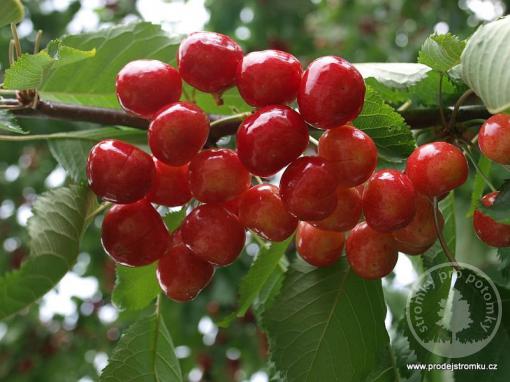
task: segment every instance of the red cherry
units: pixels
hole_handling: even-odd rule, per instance
[[[397,244],[399,251],[412,255],[422,253],[435,243],[437,237],[434,220],[434,211],[432,202],[429,198],[422,194],[416,193],[416,212],[412,220],[409,224],[402,228],[393,232],[393,236]],[[438,218],[439,228],[442,229],[443,223],[442,213],[438,211]]]
[[[148,134],[149,145],[154,156],[165,163],[172,166],[180,166],[189,162],[199,151],[203,147],[207,140],[209,132],[209,120],[207,116],[200,108],[193,104],[184,102],[176,102],[161,111],[151,123]]]
[[[188,164],[179,167],[169,166],[153,157],[156,171],[155,176],[153,180],[151,189],[146,198],[151,202],[170,207],[175,207],[180,206],[190,201],[192,197],[188,182]]]
[[[297,58],[290,54],[282,51],[275,50],[253,51],[243,58],[242,63],[238,66],[236,80],[239,91],[244,100],[249,104],[256,107],[278,104],[283,104],[291,102],[296,98],[301,79],[302,71],[301,65]]]
[[[179,100],[182,90],[182,85],[181,78],[178,71],[171,66],[160,61],[154,60],[135,60],[125,65],[119,72],[116,79],[116,91],[117,97],[122,107],[127,111],[147,119],[151,119],[162,107]]]
[[[319,140],[318,152],[319,156],[330,162],[340,185],[344,187],[351,187],[359,185],[366,181],[373,172],[377,164],[377,149],[375,144],[369,136],[360,130],[348,125],[344,125],[326,131]]]
[[[340,232],[323,230],[317,228],[306,222],[299,222],[296,235],[296,245],[298,253],[306,262],[317,267],[325,267],[330,266],[338,261],[342,254],[345,238],[344,233]]]
[[[221,203],[221,206],[227,210],[228,211],[237,216],[239,216],[239,212],[240,202],[242,195],[242,194],[238,196],[225,202]]]
[[[244,168],[237,155],[233,150],[227,149],[207,149],[195,156],[191,162],[189,168],[189,178],[191,191],[195,198],[204,203],[212,203],[223,202],[234,198],[249,188],[251,183],[251,178],[249,172]]]
[[[184,242],[191,251],[197,256],[203,260],[215,265],[222,266],[228,265],[235,261],[243,248],[245,240],[245,231],[237,217],[219,205],[209,204],[205,204],[196,208],[187,216],[182,225],[182,237]]]
[[[389,232],[402,228],[410,223],[415,215],[416,207],[416,193],[410,179],[404,174],[396,170],[390,169],[384,169],[374,173],[367,183],[363,196],[363,211],[368,225],[372,228],[380,232]]]
[[[457,147],[445,142],[434,142],[417,147],[407,160],[407,166],[405,171],[413,183],[416,191],[432,197],[439,196],[456,188],[463,184],[466,180],[468,175],[468,164],[463,154]]]
[[[237,68],[243,57],[243,53],[241,48],[236,42],[226,35],[212,32],[197,32],[191,34],[181,42],[178,53],[178,58],[179,71],[183,79],[189,84],[199,90],[210,93],[220,93],[235,84],[235,79]]]
[[[271,241],[282,241],[288,238],[295,231],[298,222],[296,218],[289,214],[285,208],[279,194],[279,190],[276,186],[268,184],[261,184],[253,187],[244,193],[241,197],[239,209],[239,218],[242,224],[264,238]]]
[[[310,64],[303,75],[297,99],[300,112],[306,121],[321,129],[326,129],[342,125],[356,118],[362,109],[365,93],[365,86],[362,76],[352,64],[342,58],[333,56],[325,56],[317,59]]]
[[[158,212],[146,200],[142,200],[135,203],[123,205],[115,205],[106,213],[102,225],[102,243],[105,250],[112,259],[118,263],[133,267],[147,265],[159,259],[165,252],[169,243],[170,237],[164,224]]]
[[[192,301],[210,282],[214,273],[214,267],[207,262],[202,260],[193,254],[185,245],[182,241],[181,231],[177,230],[172,236],[171,242],[165,254],[159,261],[157,269],[157,277],[161,288],[170,299],[180,302]]]
[[[132,203],[143,198],[149,190],[155,173],[154,165],[151,156],[134,146],[118,140],[104,140],[95,145],[91,150],[88,157],[87,166],[87,172],[88,184],[95,194],[107,201],[121,204]]]
[[[398,258],[398,254],[395,243],[391,234],[377,232],[368,226],[367,222],[361,222],[351,232],[346,241],[346,252],[347,258],[354,272],[363,279],[378,279],[387,275],[393,270]]]
[[[473,221],[474,228],[477,235],[482,241],[491,246],[496,247],[510,247],[510,225],[499,223],[479,210],[477,209],[474,214]],[[494,192],[487,194],[481,199],[481,203],[486,207],[490,207],[494,202],[499,192]]]
[[[239,128],[237,134],[237,150],[239,158],[249,171],[256,175],[266,177],[274,174],[300,156],[307,147],[309,139],[308,131],[305,122],[297,112],[286,106],[277,106],[264,107],[245,119]]]
[[[280,183],[280,194],[284,204],[288,211],[293,215],[302,220],[321,220],[332,214],[336,207],[336,180],[328,163],[319,157],[301,157],[296,160],[287,167],[282,176]]]
[[[308,222],[312,225],[320,229],[324,230],[342,232],[352,229],[359,221],[362,211],[362,200],[358,191],[354,188],[343,188],[339,187],[336,191],[337,204],[335,209],[332,214],[331,214],[322,220]]]
[[[478,137],[478,142],[481,152],[490,159],[501,164],[510,165],[510,115],[506,114],[496,114],[486,120],[480,129]]]

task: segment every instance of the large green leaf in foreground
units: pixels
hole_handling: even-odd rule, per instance
[[[395,371],[391,363],[389,340],[384,324],[386,310],[380,281],[365,281],[356,276],[344,259],[334,267],[318,269],[297,261],[287,273],[281,292],[264,315],[264,326],[268,332],[272,360],[276,369],[286,380],[295,382],[336,381],[346,382],[371,381],[395,381]]]
[[[86,224],[86,219],[88,212],[95,203],[95,198],[86,187],[72,186],[50,191],[39,197],[34,206],[34,216],[28,221],[28,228],[30,239],[30,256],[22,265],[20,269],[3,275],[0,279],[0,320],[24,308],[37,300],[54,287],[58,282],[71,268],[74,264],[79,251],[79,242]]]

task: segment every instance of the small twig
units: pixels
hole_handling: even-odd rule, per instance
[[[434,224],[435,230],[444,253],[455,270],[460,271],[461,267],[457,262],[454,256],[450,251],[445,239],[441,228],[439,222],[439,211],[438,198],[434,197],[433,201],[434,219]]]
[[[38,30],[35,37],[34,46],[34,54],[37,54],[40,50],[42,36],[43,32],[42,30]]]
[[[473,90],[469,89],[461,95],[455,104],[448,124],[448,128],[449,132],[453,128],[460,108],[469,97],[474,93]]]
[[[18,58],[22,55],[22,51],[20,42],[16,27],[16,25],[12,23],[11,24],[11,29],[12,37],[14,41],[15,50],[16,54],[16,58]]]
[[[439,80],[438,99],[439,112],[440,116],[441,122],[443,129],[447,129],[447,124],[445,115],[444,111],[443,96],[442,98],[443,80],[444,76],[441,72]]]

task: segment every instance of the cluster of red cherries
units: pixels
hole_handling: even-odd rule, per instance
[[[244,55],[238,44],[227,36],[209,32],[197,32],[183,40],[178,51],[178,69],[157,60],[135,60],[123,67],[117,75],[116,90],[120,105],[130,113],[151,120],[147,138],[152,156],[132,145],[118,140],[105,140],[93,147],[88,157],[87,173],[90,187],[102,199],[115,204],[105,215],[102,227],[102,243],[107,253],[118,263],[129,266],[142,266],[158,261],[157,276],[162,289],[171,298],[178,301],[190,301],[209,283],[216,267],[227,266],[236,260],[245,245],[247,229],[266,240],[280,242],[295,234],[298,254],[310,264],[320,267],[332,265],[340,259],[345,243],[347,259],[356,273],[367,280],[386,276],[395,266],[399,251],[412,255],[422,253],[434,243],[437,236],[435,226],[443,218],[434,213],[431,198],[441,196],[465,182],[468,172],[467,160],[457,147],[445,142],[427,144],[416,149],[409,159],[405,173],[392,169],[383,169],[374,173],[377,163],[377,148],[370,137],[349,123],[361,112],[365,93],[364,79],[353,65],[340,57],[330,56],[318,58],[303,72],[300,62],[291,54],[274,50],[257,51]],[[236,85],[245,102],[257,109],[239,125],[236,137],[236,150],[205,147],[210,131],[210,122],[206,113],[193,103],[179,101],[182,91],[182,80],[198,90],[213,94],[217,100],[226,89]],[[171,207],[186,206],[188,214],[179,228],[170,234],[154,205]],[[309,125],[325,131],[318,141],[318,155],[302,156],[309,144]],[[254,181],[271,177],[284,169],[279,185]],[[297,99],[299,112],[286,105]]]

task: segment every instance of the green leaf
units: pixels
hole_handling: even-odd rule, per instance
[[[473,183],[471,197],[471,201],[470,208],[466,215],[468,218],[473,216],[474,212],[478,207],[480,200],[483,195],[486,185],[485,180],[477,170]],[[485,176],[489,177],[492,166],[492,162],[488,158],[483,155],[481,155],[478,163],[478,167]]]
[[[165,215],[163,219],[169,231],[172,232],[176,230],[179,227],[186,216],[186,208],[184,207],[176,211],[170,211]]]
[[[25,89],[40,89],[52,72],[58,69],[77,62],[94,57],[95,53],[95,49],[84,51],[65,46],[60,40],[54,40],[49,43],[47,48],[36,54],[24,54],[17,60],[14,63],[5,73],[4,85],[6,89],[24,90]]]
[[[485,214],[489,216],[495,220],[500,223],[506,224],[510,224],[510,180],[507,180],[503,185],[493,204],[489,208],[483,205],[479,205],[479,210]]]
[[[364,106],[362,112],[353,122],[356,127],[364,131],[373,138],[379,149],[390,156],[395,156],[403,158],[408,156],[416,147],[416,143],[409,127],[405,122],[401,115],[395,111],[392,107],[386,104],[381,96],[376,91],[369,87],[367,87]]]
[[[116,271],[117,277],[115,287],[112,294],[112,301],[119,310],[139,310],[144,308],[150,304],[156,297],[160,291],[159,284],[156,277],[156,270],[157,264],[140,267],[128,267],[117,264]]]
[[[446,34],[433,34],[426,39],[419,53],[418,62],[428,66],[435,70],[445,73],[460,63],[460,58],[465,46],[465,41],[460,40],[457,36],[448,33]]]
[[[292,236],[281,242],[272,242],[269,246],[261,248],[259,253],[253,262],[247,274],[242,278],[239,290],[239,306],[236,313],[228,316],[219,323],[222,327],[226,327],[237,317],[243,317],[257,297],[268,281],[277,267],[281,259],[294,236]]]
[[[23,134],[27,134],[27,132],[22,129],[17,123],[17,122],[14,117],[14,115],[5,110],[0,110],[0,130],[5,131],[10,133]]]
[[[11,23],[17,23],[23,20],[24,16],[24,8],[20,0],[2,0],[0,3],[0,28]]]
[[[122,337],[114,350],[109,363],[103,371],[100,377],[100,382],[123,382],[127,381],[148,382],[182,382],[183,379],[179,363],[175,355],[173,342],[164,321],[160,315],[156,314],[138,321],[130,327]]]
[[[508,42],[510,39],[510,16],[506,16],[497,20],[481,26],[477,30],[469,40],[463,53],[461,58],[463,78],[467,85],[480,97],[487,108],[493,114],[505,111],[510,109],[510,72],[507,65],[510,61],[510,45]]]
[[[498,267],[498,270],[502,278],[504,283],[510,283],[510,247],[505,247],[507,248],[498,248],[498,250],[497,254],[500,261],[500,263]]]
[[[285,380],[296,382],[305,381],[395,381],[395,370],[391,364],[389,354],[389,339],[384,324],[386,310],[380,281],[367,281],[360,278],[352,272],[344,259],[334,266],[326,268],[313,268],[298,259],[287,273],[282,290],[272,305],[264,314],[264,326],[268,332],[272,361]]]
[[[0,279],[0,320],[19,311],[37,300],[54,287],[58,282],[71,268],[74,264],[78,255],[80,238],[87,224],[86,219],[88,212],[94,209],[96,200],[86,187],[72,186],[52,190],[40,196],[35,203],[33,208],[34,216],[28,221],[28,230],[30,238],[30,256],[22,265],[20,269],[3,275]]]
[[[390,88],[406,88],[412,86],[426,78],[427,73],[430,71],[430,68],[424,65],[417,63],[360,63],[354,65],[365,79],[374,78],[378,82]]]

